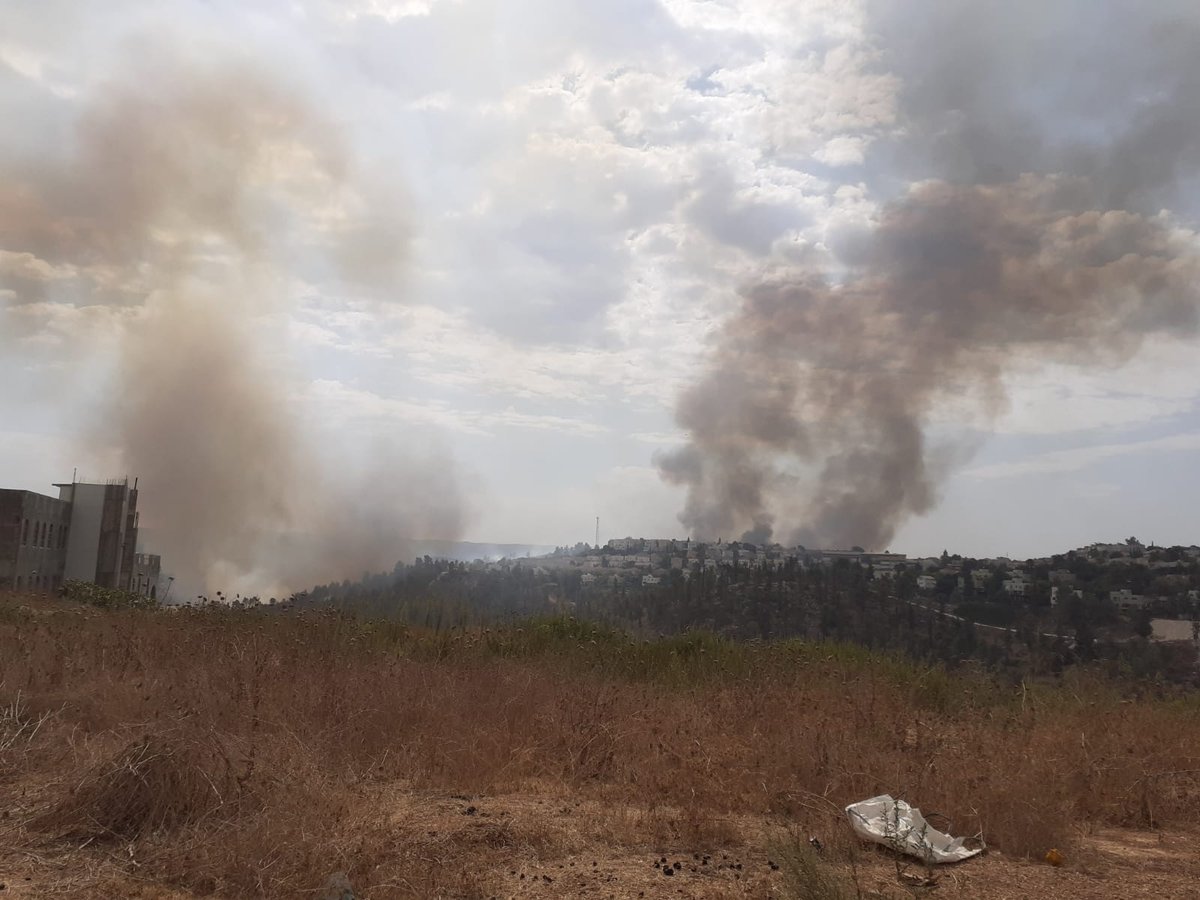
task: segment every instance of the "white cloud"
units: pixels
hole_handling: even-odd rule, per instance
[[[629,434],[629,438],[636,441],[656,446],[679,446],[687,440],[687,434],[678,431],[670,432],[641,432]]]
[[[971,477],[988,479],[1007,478],[1017,478],[1035,475],[1070,473],[1082,470],[1097,463],[1116,458],[1136,455],[1179,452],[1188,452],[1200,450],[1200,433],[1186,433],[1148,440],[1090,446],[1047,452],[1016,461],[978,466],[967,470],[964,474]]]
[[[438,0],[357,0],[357,2],[345,3],[341,13],[349,20],[374,17],[393,24],[405,18],[431,15]]]
[[[331,380],[319,379],[310,384],[307,399],[319,408],[322,419],[329,423],[381,423],[435,426],[448,431],[478,435],[490,435],[503,428],[511,428],[558,432],[571,435],[596,436],[608,431],[604,426],[584,419],[550,414],[535,414],[508,407],[490,410],[460,408],[443,402],[386,397],[372,391],[353,387]]]
[[[1200,354],[1194,341],[1160,339],[1148,342],[1138,353],[1122,365],[1079,365],[1039,363],[1033,360],[1017,361],[1014,372],[1005,378],[1003,386],[1003,406],[994,422],[987,419],[980,397],[973,395],[949,395],[934,413],[934,424],[940,427],[963,425],[982,428],[994,434],[1014,436],[1059,435],[1097,431],[1117,432],[1170,421],[1200,406]]]

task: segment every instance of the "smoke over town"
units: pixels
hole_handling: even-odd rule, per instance
[[[0,201],[0,245],[11,265],[0,269],[9,305],[35,304],[57,291],[78,306],[122,311],[116,374],[80,443],[81,455],[97,444],[117,446],[122,471],[141,478],[143,524],[183,585],[213,590],[234,585],[278,592],[393,565],[408,538],[456,537],[463,517],[451,466],[395,446],[384,448],[386,474],[345,475],[352,448],[317,449],[296,411],[297,378],[288,351],[287,312],[297,291],[296,270],[369,308],[396,298],[409,228],[397,190],[367,170],[338,136],[342,130],[314,98],[320,94],[256,57],[202,41],[172,42],[157,35],[131,48],[132,63],[92,88],[66,135],[66,152],[9,164]]]
[[[937,503],[939,484],[968,448],[931,436],[940,411],[969,399],[976,425],[985,425],[1005,410],[1005,378],[1018,367],[1050,362],[1113,366],[1127,360],[1151,337],[1193,335],[1200,311],[1200,258],[1195,235],[1176,216],[1187,183],[1200,168],[1200,13],[1185,4],[1056,4],[1052,12],[1028,3],[879,4],[875,15],[883,61],[899,82],[897,129],[876,151],[907,186],[879,211],[872,231],[835,240],[836,268],[818,255],[744,286],[741,303],[715,341],[708,368],[677,404],[677,423],[690,434],[687,445],[658,459],[662,476],[689,492],[680,520],[698,537],[737,536],[828,546],[884,548],[907,517],[927,512]]]

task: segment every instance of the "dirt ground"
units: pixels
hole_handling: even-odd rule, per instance
[[[451,796],[412,792],[397,788],[379,792],[370,814],[386,816],[398,842],[434,868],[455,869],[457,888],[426,890],[419,875],[396,872],[357,893],[358,900],[398,897],[460,898],[661,898],[703,900],[738,897],[780,900],[796,896],[785,883],[780,841],[805,835],[796,822],[742,818],[718,821],[692,840],[671,839],[672,811],[605,806],[595,802],[573,802],[568,795]],[[1137,900],[1144,898],[1192,898],[1200,895],[1200,861],[1194,834],[1108,830],[1082,835],[1061,866],[1009,858],[993,850],[959,865],[935,869],[933,885],[924,885],[921,866],[898,867],[889,852],[864,846],[857,855],[856,872],[846,863],[844,853],[825,850],[821,856],[854,898],[855,881],[866,898],[903,898],[918,896],[980,900],[1024,900],[1037,897]],[[82,897],[163,900],[200,896],[143,879],[134,847],[90,845],[68,851],[10,831],[0,834],[0,898]],[[848,843],[845,835],[816,835],[820,838]],[[307,896],[325,900],[320,885]]]

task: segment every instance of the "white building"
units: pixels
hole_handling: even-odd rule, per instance
[[[1124,612],[1133,609],[1142,609],[1147,603],[1149,598],[1142,595],[1134,594],[1129,588],[1115,590],[1110,592],[1110,601]]]
[[[649,586],[656,585],[661,583],[661,579],[653,574],[646,574],[642,576],[642,586]]]
[[[1005,593],[1014,596],[1025,596],[1027,591],[1028,583],[1024,581],[1020,576],[1015,578],[1007,579],[1002,582],[1002,586]]]
[[[917,577],[917,587],[922,590],[933,590],[936,586],[936,578],[930,575],[922,574]]]

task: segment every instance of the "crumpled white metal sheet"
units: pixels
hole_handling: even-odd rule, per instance
[[[896,800],[889,795],[881,795],[845,807],[852,829],[863,839],[875,842],[928,863],[950,863],[959,862],[979,854],[985,848],[967,848],[964,844],[965,838],[954,838],[930,826],[920,811],[902,800]]]

